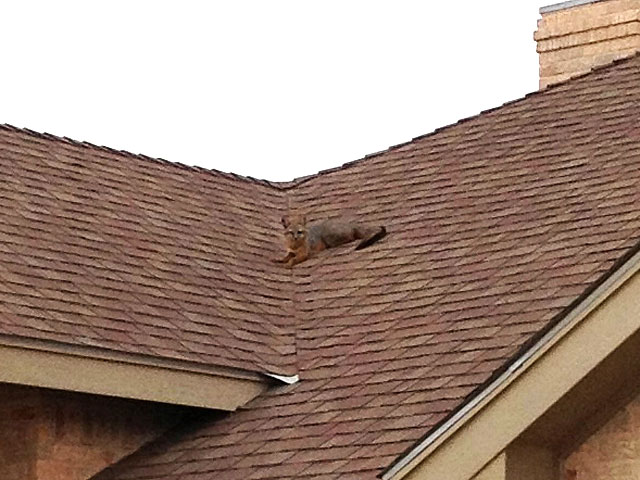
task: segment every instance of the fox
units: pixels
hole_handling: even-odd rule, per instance
[[[386,235],[388,230],[383,226],[374,227],[356,222],[343,221],[330,219],[312,223],[307,226],[306,215],[286,215],[281,218],[281,222],[284,228],[284,240],[287,251],[286,255],[277,261],[292,267],[306,260],[318,252],[358,240],[362,241],[355,247],[355,251],[365,248],[375,243]]]

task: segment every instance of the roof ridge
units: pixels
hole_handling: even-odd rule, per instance
[[[504,102],[500,105],[483,110],[475,114],[460,119],[452,123],[437,128],[425,134],[414,137],[410,140],[393,145],[380,151],[368,154],[358,159],[346,162],[339,166],[321,170],[313,174],[295,178],[288,182],[280,182],[279,187],[284,190],[292,189],[309,181],[324,175],[348,169],[369,159],[383,155],[423,139],[431,137],[444,131],[498,110],[504,107],[512,105],[526,100],[535,96],[541,95],[592,74],[611,68],[620,64],[628,62],[637,57],[640,57],[640,50],[630,55],[617,59],[605,64],[593,67],[587,72],[574,76],[562,81],[544,88],[533,91],[515,99]]]
[[[7,123],[0,124],[0,129],[29,135],[30,136],[68,144],[93,150],[97,150],[155,163],[185,170],[204,173],[220,177],[268,186],[278,190],[283,190],[282,182],[276,182],[238,174],[231,172],[226,172],[213,168],[206,168],[194,165],[190,166],[181,162],[172,161],[158,157],[154,157],[139,153],[133,153],[126,150],[120,150],[110,147],[102,145],[97,145],[87,141],[81,141],[65,136],[60,136],[46,132],[39,132],[31,129],[18,127]]]
[[[606,70],[640,56],[640,50],[632,54],[592,68],[586,72],[538,90],[526,94],[520,97],[460,119],[452,123],[437,128],[427,133],[414,137],[409,140],[390,146],[385,149],[365,155],[357,159],[346,162],[338,166],[321,170],[315,173],[285,181],[272,181],[238,174],[231,172],[224,172],[218,169],[187,165],[181,162],[172,161],[139,153],[133,153],[126,150],[119,150],[102,145],[97,145],[87,141],[79,141],[65,136],[63,137],[46,132],[39,132],[31,129],[17,127],[8,123],[0,124],[0,129],[17,132],[44,139],[61,142],[94,150],[99,150],[169,166],[195,172],[202,172],[207,174],[271,187],[277,190],[287,191],[316,178],[350,168],[365,161],[388,153],[434,135],[502,108],[525,100],[533,96],[541,95],[600,71]]]

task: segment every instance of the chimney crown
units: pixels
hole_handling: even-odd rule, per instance
[[[571,77],[585,73],[593,68],[633,54],[640,50],[640,0],[573,0],[540,8],[541,18],[538,22],[538,28],[534,35],[540,62],[540,88],[563,81]]]

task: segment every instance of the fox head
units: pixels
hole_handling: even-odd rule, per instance
[[[290,216],[283,216],[281,221],[285,229],[284,233],[285,243],[290,250],[295,250],[304,245],[307,236],[306,219],[305,215],[294,215]]]

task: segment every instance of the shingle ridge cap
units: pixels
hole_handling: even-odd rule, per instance
[[[538,90],[533,91],[515,99],[504,102],[498,106],[483,110],[476,114],[465,117],[454,122],[437,128],[425,134],[414,137],[410,140],[393,145],[380,151],[368,154],[358,159],[350,161],[338,166],[327,169],[321,170],[313,174],[295,178],[288,182],[279,182],[280,189],[287,190],[293,189],[302,184],[325,175],[342,171],[352,167],[370,159],[387,154],[421,140],[434,136],[452,128],[494,112],[508,106],[511,106],[537,96],[546,94],[548,92],[576,81],[582,78],[630,61],[635,58],[640,56],[640,50],[628,56],[614,60],[608,63],[591,68],[588,72],[571,77],[565,80]]]
[[[373,158],[381,156],[412,144],[416,142],[436,135],[442,132],[470,121],[497,110],[503,107],[517,103],[541,92],[542,91],[535,91],[529,93],[522,97],[502,103],[501,105],[480,111],[479,113],[464,117],[452,123],[437,128],[425,134],[414,137],[407,141],[396,144],[379,151],[364,155],[363,157],[347,162],[335,167],[321,170],[313,174],[295,178],[288,182],[284,182],[280,183],[280,188],[287,190],[293,189],[302,184],[319,177],[329,174],[339,172],[360,164]]]
[[[231,172],[224,172],[218,169],[187,165],[183,163],[150,156],[140,153],[134,153],[102,145],[97,145],[87,141],[80,141],[64,136],[60,136],[45,132],[39,132],[31,129],[18,127],[7,123],[0,124],[0,129],[26,134],[35,137],[68,144],[94,150],[104,151],[110,153],[143,160],[185,170],[267,186],[279,190],[289,190],[318,177],[348,169],[372,158],[378,157],[437,134],[500,109],[548,92],[590,75],[630,61],[640,56],[640,50],[628,56],[617,59],[605,64],[593,67],[589,71],[572,77],[539,90],[528,93],[523,96],[503,103],[495,107],[483,110],[476,114],[465,117],[454,122],[437,128],[429,132],[379,151],[367,154],[362,157],[331,168],[321,170],[313,174],[295,178],[289,181],[272,181],[238,174]]]
[[[17,127],[8,123],[0,124],[0,129],[28,135],[34,137],[62,143],[92,150],[96,150],[123,156],[130,158],[134,158],[174,168],[211,175],[219,177],[267,186],[278,190],[282,189],[281,182],[277,182],[260,179],[250,176],[245,176],[230,172],[225,172],[212,168],[207,168],[196,166],[192,166],[179,162],[167,160],[159,157],[154,157],[139,153],[133,153],[126,150],[120,150],[107,146],[94,144],[87,141],[81,141],[64,136],[60,136],[46,132],[41,132],[27,128]]]

